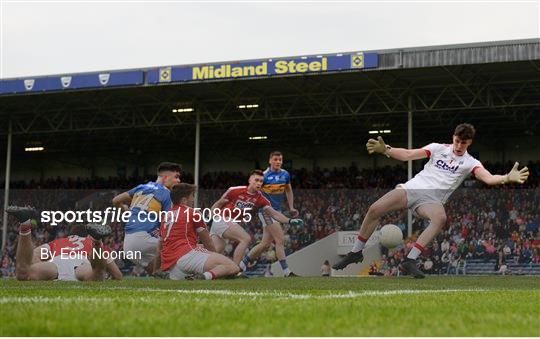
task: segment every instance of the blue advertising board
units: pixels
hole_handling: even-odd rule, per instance
[[[119,86],[155,85],[165,83],[217,80],[227,80],[239,78],[260,78],[273,76],[296,75],[369,69],[378,67],[378,53],[371,53],[357,52],[344,54],[268,59],[192,65],[162,67],[145,70],[120,71],[67,75],[61,75],[0,80],[0,95],[32,93],[49,92],[69,90],[107,88]]]
[[[378,53],[358,53],[290,58],[269,59],[223,63],[216,63],[201,65],[175,66],[157,68],[148,71],[148,76],[147,80],[149,84],[165,83],[170,82],[180,82],[245,78],[254,78],[281,75],[298,75],[310,73],[321,73],[333,71],[348,70],[358,70],[378,67]]]
[[[111,87],[122,86],[133,86],[143,84],[144,80],[144,73],[141,69],[136,71],[130,71],[108,72],[81,74],[74,75],[52,76],[17,79],[0,80],[0,94],[14,94],[21,93],[44,92],[67,90]]]

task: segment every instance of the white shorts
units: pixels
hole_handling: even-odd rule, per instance
[[[274,224],[275,223],[279,223],[278,221],[273,218],[269,215],[263,212],[259,212],[258,215],[263,227]]]
[[[141,231],[125,235],[124,241],[123,248],[125,252],[132,252],[134,257],[139,257],[136,252],[140,252],[140,259],[131,259],[132,262],[141,267],[146,268],[148,265],[157,255],[159,240],[158,238],[153,237],[145,231]]]
[[[210,255],[209,251],[201,247],[197,247],[178,259],[176,263],[169,271],[169,278],[172,280],[179,280],[184,279],[186,275],[193,274],[204,274],[204,266]]]
[[[222,221],[213,222],[210,230],[210,234],[212,235],[216,235],[221,238],[223,238],[223,234],[227,229],[233,225],[237,224],[233,222],[228,222],[221,220]]]
[[[403,184],[397,186],[404,189],[406,193],[407,203],[407,207],[414,213],[416,213],[416,209],[421,205],[430,203],[433,204],[438,204],[443,205],[443,203],[440,194],[436,190],[416,189],[412,189],[407,187]]]
[[[62,259],[60,255],[53,257],[51,262],[56,265],[58,273],[57,280],[72,281],[77,281],[78,279],[76,278],[75,269],[80,266],[85,265],[90,265],[90,261],[85,258],[76,258],[72,259],[70,258],[66,258]]]

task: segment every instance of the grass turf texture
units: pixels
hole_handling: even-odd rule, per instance
[[[264,278],[212,281],[176,281],[145,279],[128,279],[120,282],[108,281],[101,283],[61,282],[20,282],[13,280],[0,280],[0,335],[7,336],[438,336],[540,336],[540,277],[429,277],[423,280],[405,278]]]

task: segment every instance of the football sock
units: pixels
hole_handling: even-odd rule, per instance
[[[367,241],[368,240],[364,238],[361,236],[359,234],[356,240],[351,251],[357,253],[355,252],[359,252],[363,250]]]
[[[288,266],[286,259],[282,259],[284,260],[279,260],[280,265],[283,271],[285,276],[288,276],[291,272]]]
[[[30,219],[24,222],[19,225],[19,235],[27,235],[31,233],[32,226],[31,221]]]
[[[417,243],[415,243],[407,256],[407,258],[411,259],[416,260],[420,254],[424,251],[424,247],[420,245]]]
[[[248,266],[251,261],[251,259],[248,253],[247,255],[245,255],[243,259],[242,260],[242,261],[246,267]]]

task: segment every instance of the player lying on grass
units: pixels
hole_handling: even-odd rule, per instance
[[[239,222],[249,222],[255,213],[260,212],[264,212],[276,220],[282,223],[288,223],[292,225],[303,226],[303,220],[289,218],[274,209],[271,205],[270,201],[263,196],[261,192],[263,181],[263,172],[259,170],[255,170],[250,173],[248,181],[248,186],[238,186],[229,188],[217,202],[212,207],[212,212],[215,209],[220,209],[220,213],[219,220],[214,220],[210,231],[217,252],[222,253],[225,245],[224,238],[238,243],[233,255],[233,261],[238,264],[244,272],[246,269],[247,263],[249,263],[249,256],[244,257],[245,252],[251,241],[251,237],[239,224]]]
[[[393,148],[385,144],[381,136],[376,140],[370,139],[366,146],[369,154],[378,153],[402,161],[430,158],[423,168],[415,177],[386,194],[370,206],[363,221],[357,238],[351,251],[341,260],[332,267],[336,269],[342,269],[352,263],[362,262],[363,258],[362,251],[368,239],[378,225],[380,217],[387,213],[408,208],[419,217],[430,221],[429,226],[421,233],[405,259],[400,266],[402,270],[416,278],[423,278],[424,274],[416,267],[416,260],[427,245],[439,234],[446,223],[446,214],[443,206],[449,197],[468,175],[472,174],[477,179],[489,185],[518,184],[524,183],[529,174],[527,166],[519,170],[517,161],[508,174],[504,175],[493,175],[483,167],[481,163],[470,155],[467,150],[472,143],[475,133],[474,127],[469,124],[460,124],[455,129],[452,144],[444,144],[432,143],[420,149],[413,149]]]
[[[126,211],[130,210],[132,213],[130,219],[125,225],[125,235],[123,247],[126,252],[141,253],[141,259],[131,259],[137,265],[146,269],[149,275],[154,275],[156,269],[159,265],[158,245],[159,241],[158,236],[160,224],[159,220],[153,221],[147,220],[149,213],[158,213],[161,211],[168,211],[171,206],[169,191],[173,185],[180,182],[181,165],[169,162],[162,162],[157,169],[157,178],[155,182],[149,182],[138,186],[128,191],[115,196],[112,201],[113,205]]]
[[[97,281],[105,279],[107,271],[115,279],[122,279],[122,274],[112,259],[107,262],[106,255],[100,255],[100,251],[107,251],[100,240],[111,234],[111,229],[108,225],[92,224],[85,225],[85,229],[88,234],[86,238],[75,235],[65,238],[60,238],[39,247],[34,251],[31,235],[32,227],[39,225],[39,217],[37,211],[30,207],[9,206],[6,211],[10,215],[14,216],[20,222],[16,256],[16,268],[15,272],[17,280],[64,280]],[[47,253],[43,257],[41,253]],[[101,249],[95,251],[92,249]]]
[[[162,223],[160,229],[161,240],[160,244],[161,270],[169,273],[169,279],[179,280],[191,275],[199,275],[208,280],[237,274],[240,270],[237,264],[222,254],[214,253],[214,246],[201,214],[193,209],[195,197],[196,186],[184,183],[173,185],[170,195],[173,205],[171,209],[173,213],[172,220],[168,220]],[[204,247],[198,246],[197,239],[201,241]]]

